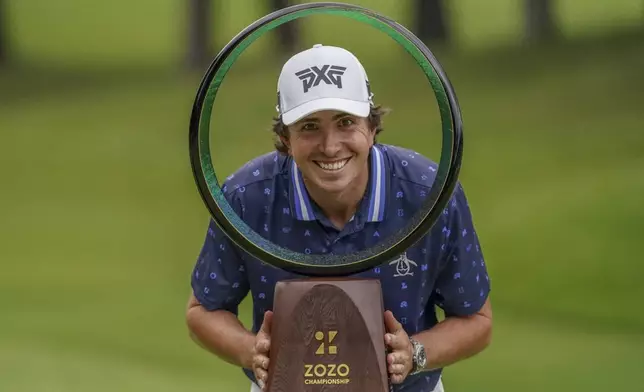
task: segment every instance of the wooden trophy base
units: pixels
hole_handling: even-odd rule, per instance
[[[332,279],[310,278],[278,282],[275,291],[271,337],[270,359],[267,388],[269,392],[349,391],[354,392],[389,392],[386,360],[384,310],[380,282],[375,279],[354,279],[342,278]]]

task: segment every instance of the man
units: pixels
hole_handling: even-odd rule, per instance
[[[357,58],[345,49],[316,45],[290,58],[283,67],[278,83],[278,117],[274,125],[277,151],[256,158],[228,178],[223,189],[229,203],[250,227],[272,242],[295,251],[310,254],[355,252],[367,248],[404,227],[409,216],[417,211],[434,181],[435,164],[419,154],[407,149],[376,143],[376,134],[381,131],[381,109],[374,105],[366,72]],[[389,379],[398,391],[442,391],[441,368],[481,352],[490,343],[492,319],[489,297],[490,285],[483,257],[464,192],[459,184],[439,220],[427,235],[398,258],[354,277],[380,278],[383,290],[386,334],[383,338],[390,352],[387,356]],[[187,321],[192,337],[203,347],[227,361],[243,368],[251,381],[251,391],[261,391],[267,379],[274,286],[277,281],[299,277],[264,264],[235,247],[212,221],[192,276],[193,293],[188,304]],[[253,299],[253,332],[248,332],[237,319],[238,305],[250,291]],[[446,318],[438,324],[435,306],[443,308]]]

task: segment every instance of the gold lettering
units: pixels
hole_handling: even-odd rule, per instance
[[[349,375],[350,369],[348,365],[344,364],[340,364],[337,368],[337,372],[340,377],[345,377]]]
[[[307,385],[319,385],[323,384],[330,385],[342,385],[349,384],[351,379],[345,378],[308,378],[310,379],[305,379],[304,384]]]
[[[350,383],[350,378],[348,377],[350,373],[350,369],[349,365],[344,363],[340,364],[323,364],[320,363],[316,364],[304,364],[304,369],[305,385],[341,385]]]
[[[327,369],[325,365],[321,364],[317,364],[316,366],[315,364],[314,371],[315,375],[319,377],[323,377],[326,375]]]
[[[335,364],[329,364],[328,366],[327,364],[328,370],[327,374],[329,377],[333,377],[337,376],[335,372],[336,366]]]

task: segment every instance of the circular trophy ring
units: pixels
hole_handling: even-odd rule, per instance
[[[310,276],[344,276],[362,272],[397,257],[421,238],[431,229],[448,203],[458,179],[462,153],[462,123],[459,105],[450,83],[434,55],[415,35],[399,24],[368,9],[348,4],[328,2],[317,2],[291,6],[274,12],[263,17],[247,27],[231,40],[213,60],[201,82],[192,110],[189,134],[189,148],[192,171],[200,194],[214,221],[232,242],[252,256],[272,266],[298,274]],[[215,96],[227,72],[245,49],[260,36],[285,23],[315,14],[339,15],[368,24],[387,34],[404,48],[423,70],[435,94],[441,118],[442,138],[441,156],[434,182],[422,206],[409,221],[405,227],[372,247],[354,253],[338,255],[328,254],[319,255],[298,253],[272,243],[251,229],[235,212],[226,199],[217,179],[211,158],[209,129]]]

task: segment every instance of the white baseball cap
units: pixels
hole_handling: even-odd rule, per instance
[[[278,82],[278,102],[277,109],[281,116],[282,122],[286,125],[290,125],[315,112],[323,110],[337,110],[361,117],[368,117],[372,103],[372,97],[366,72],[358,59],[350,52],[342,48],[317,44],[310,49],[300,52],[289,59],[283,66]]]

